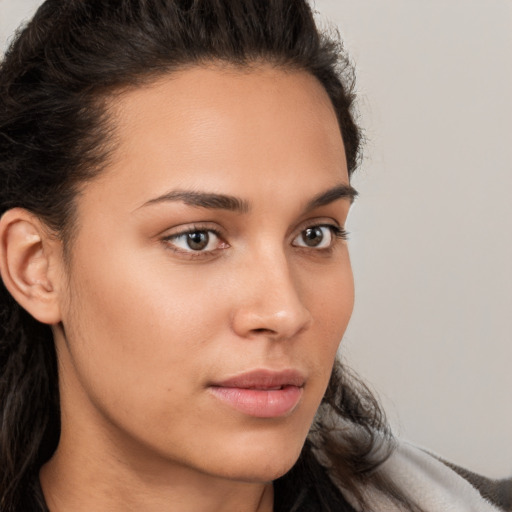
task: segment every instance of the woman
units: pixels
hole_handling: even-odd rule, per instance
[[[2,328],[0,393],[2,406],[0,505],[2,511],[163,510],[436,510],[448,502],[453,510],[497,510],[468,481],[428,454],[395,443],[372,395],[334,359],[352,310],[353,285],[344,224],[356,192],[349,183],[359,157],[360,135],[353,117],[352,74],[338,42],[317,32],[309,7],[304,1],[138,0],[48,0],[8,51],[0,73],[0,116]]]

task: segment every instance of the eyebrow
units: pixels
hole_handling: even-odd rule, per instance
[[[340,184],[326,191],[319,194],[312,199],[307,205],[305,210],[309,211],[319,207],[327,205],[337,200],[342,199],[349,199],[352,204],[358,195],[358,191],[350,185],[346,184]]]
[[[221,194],[193,191],[179,190],[175,190],[152,199],[144,203],[141,207],[156,204],[163,202],[182,202],[190,206],[209,209],[216,209],[230,211],[238,213],[248,213],[250,210],[250,205],[248,201],[234,196]],[[345,184],[340,184],[319,194],[307,203],[305,210],[306,212],[331,203],[339,199],[349,199],[351,204],[358,195],[358,193],[352,186]]]
[[[145,206],[168,201],[173,202],[180,201],[190,206],[211,209],[217,209],[231,211],[239,213],[245,213],[249,212],[249,203],[242,199],[233,196],[221,194],[192,191],[175,190],[150,200],[141,206]]]

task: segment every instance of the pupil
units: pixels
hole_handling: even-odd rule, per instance
[[[197,250],[201,250],[205,248],[208,244],[209,240],[209,236],[207,232],[199,232],[189,233],[187,237],[187,243],[190,249]]]
[[[306,229],[303,235],[303,239],[306,245],[312,247],[319,245],[323,239],[323,233],[321,227],[310,228]]]

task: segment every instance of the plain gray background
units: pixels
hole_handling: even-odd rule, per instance
[[[512,474],[512,200],[512,0],[318,0],[314,3],[321,19],[328,19],[338,27],[357,67],[360,116],[368,139],[364,163],[353,182],[361,195],[350,214],[351,250],[356,282],[356,310],[342,346],[344,357],[378,392],[397,433],[475,471],[498,477]],[[0,0],[0,40],[3,45],[16,26],[42,2],[31,0]]]

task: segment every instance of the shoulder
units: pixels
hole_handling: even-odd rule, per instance
[[[406,442],[399,442],[396,449],[386,462],[380,467],[379,471],[384,472],[396,485],[405,496],[426,512],[493,512],[511,510],[512,480],[503,480],[497,481],[485,478],[451,464],[443,460],[435,455]],[[397,506],[381,493],[370,487],[364,492],[375,511],[384,512],[397,512]]]

